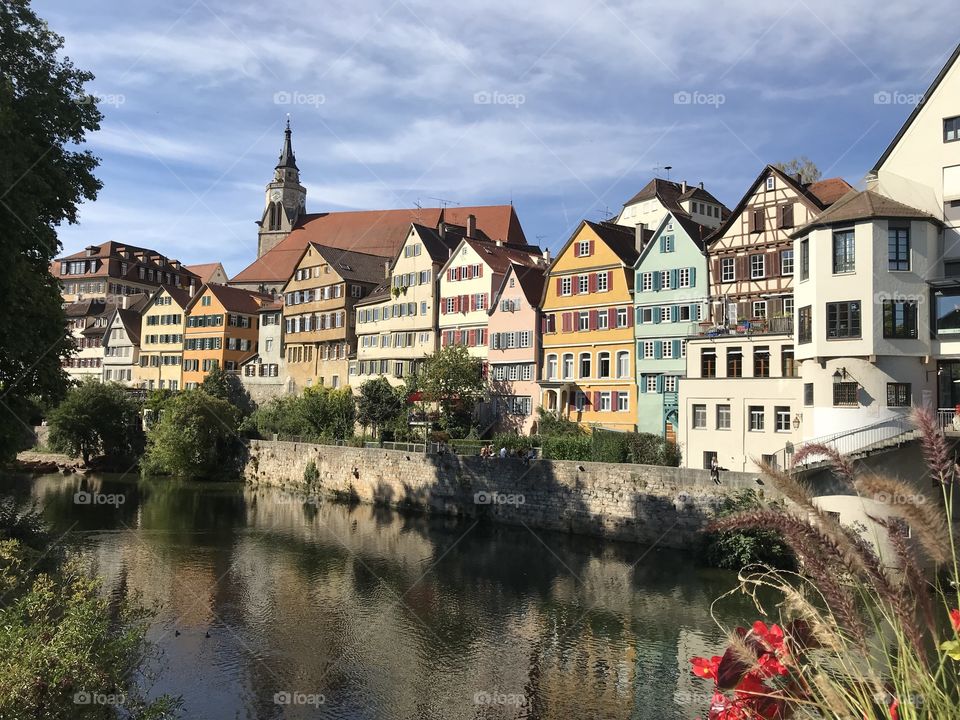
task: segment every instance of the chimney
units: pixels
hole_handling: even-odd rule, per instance
[[[390,276],[390,262],[385,260],[384,265],[384,278],[389,278]]]
[[[496,242],[496,246],[499,247],[503,247],[503,240],[499,239],[497,239]]]
[[[688,189],[688,186],[686,180],[681,181],[681,189],[682,193],[686,193]]]
[[[93,245],[85,247],[87,257],[91,257],[97,255],[98,247]]]
[[[438,228],[439,236],[443,239],[445,239],[446,235],[446,225],[444,222],[440,222],[438,226]]]
[[[646,229],[646,223],[636,223],[635,238],[635,246],[638,253],[642,251],[644,246],[644,237]]]
[[[551,254],[549,250],[550,249],[546,249],[544,250],[543,251],[543,258],[548,265],[551,261]]]
[[[466,233],[466,237],[472,239],[476,237],[476,216],[473,214],[469,214],[467,218]]]
[[[802,174],[799,172],[794,176],[797,183],[802,185],[803,183],[803,179]]]
[[[702,191],[704,189],[704,185],[703,181],[700,181],[699,183],[699,187]]]

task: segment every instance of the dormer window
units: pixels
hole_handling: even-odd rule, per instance
[[[766,178],[766,190],[775,190],[775,179],[772,175]]]

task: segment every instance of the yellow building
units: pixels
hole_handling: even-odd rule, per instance
[[[583,220],[549,268],[543,303],[543,356],[539,380],[541,406],[557,415],[583,424],[627,431],[636,429],[636,395],[632,291],[634,275],[633,270],[642,240],[650,235],[641,225],[634,230],[610,223],[595,223]]]
[[[163,388],[173,390],[182,389],[182,358],[186,308],[190,301],[190,294],[185,289],[164,286],[155,292],[143,312],[140,330],[140,346],[139,361],[134,370],[134,385],[148,389]]]
[[[184,330],[183,371],[182,379],[184,389],[195,388],[203,381],[210,370],[218,366],[229,372],[237,373],[241,363],[258,351],[258,315],[262,305],[273,301],[273,296],[217,284],[203,286],[186,307],[186,325]]]

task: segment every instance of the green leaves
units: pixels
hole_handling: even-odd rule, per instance
[[[131,461],[140,451],[143,445],[136,404],[120,385],[112,383],[106,383],[90,380],[71,389],[62,403],[50,415],[50,443],[56,449],[74,456],[81,456],[86,464],[95,456],[103,455],[112,463]]]

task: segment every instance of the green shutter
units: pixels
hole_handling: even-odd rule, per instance
[[[660,274],[658,271],[652,273],[652,277],[653,283],[652,283],[654,291],[660,291]]]
[[[662,359],[662,348],[663,342],[657,339],[654,343],[654,359]]]
[[[678,322],[679,318],[679,306],[673,305],[675,306],[671,306],[671,322]]]
[[[673,351],[672,355],[674,359],[680,359],[680,346],[681,342],[678,338],[672,341]]]
[[[696,287],[696,268],[692,267],[689,269],[690,279],[690,287]]]
[[[664,384],[663,380],[664,376],[662,375],[657,375],[656,382],[656,389],[658,393],[662,393]]]
[[[670,269],[670,275],[671,281],[670,279],[671,288],[676,289],[678,286],[678,281],[679,273],[677,269]]]

